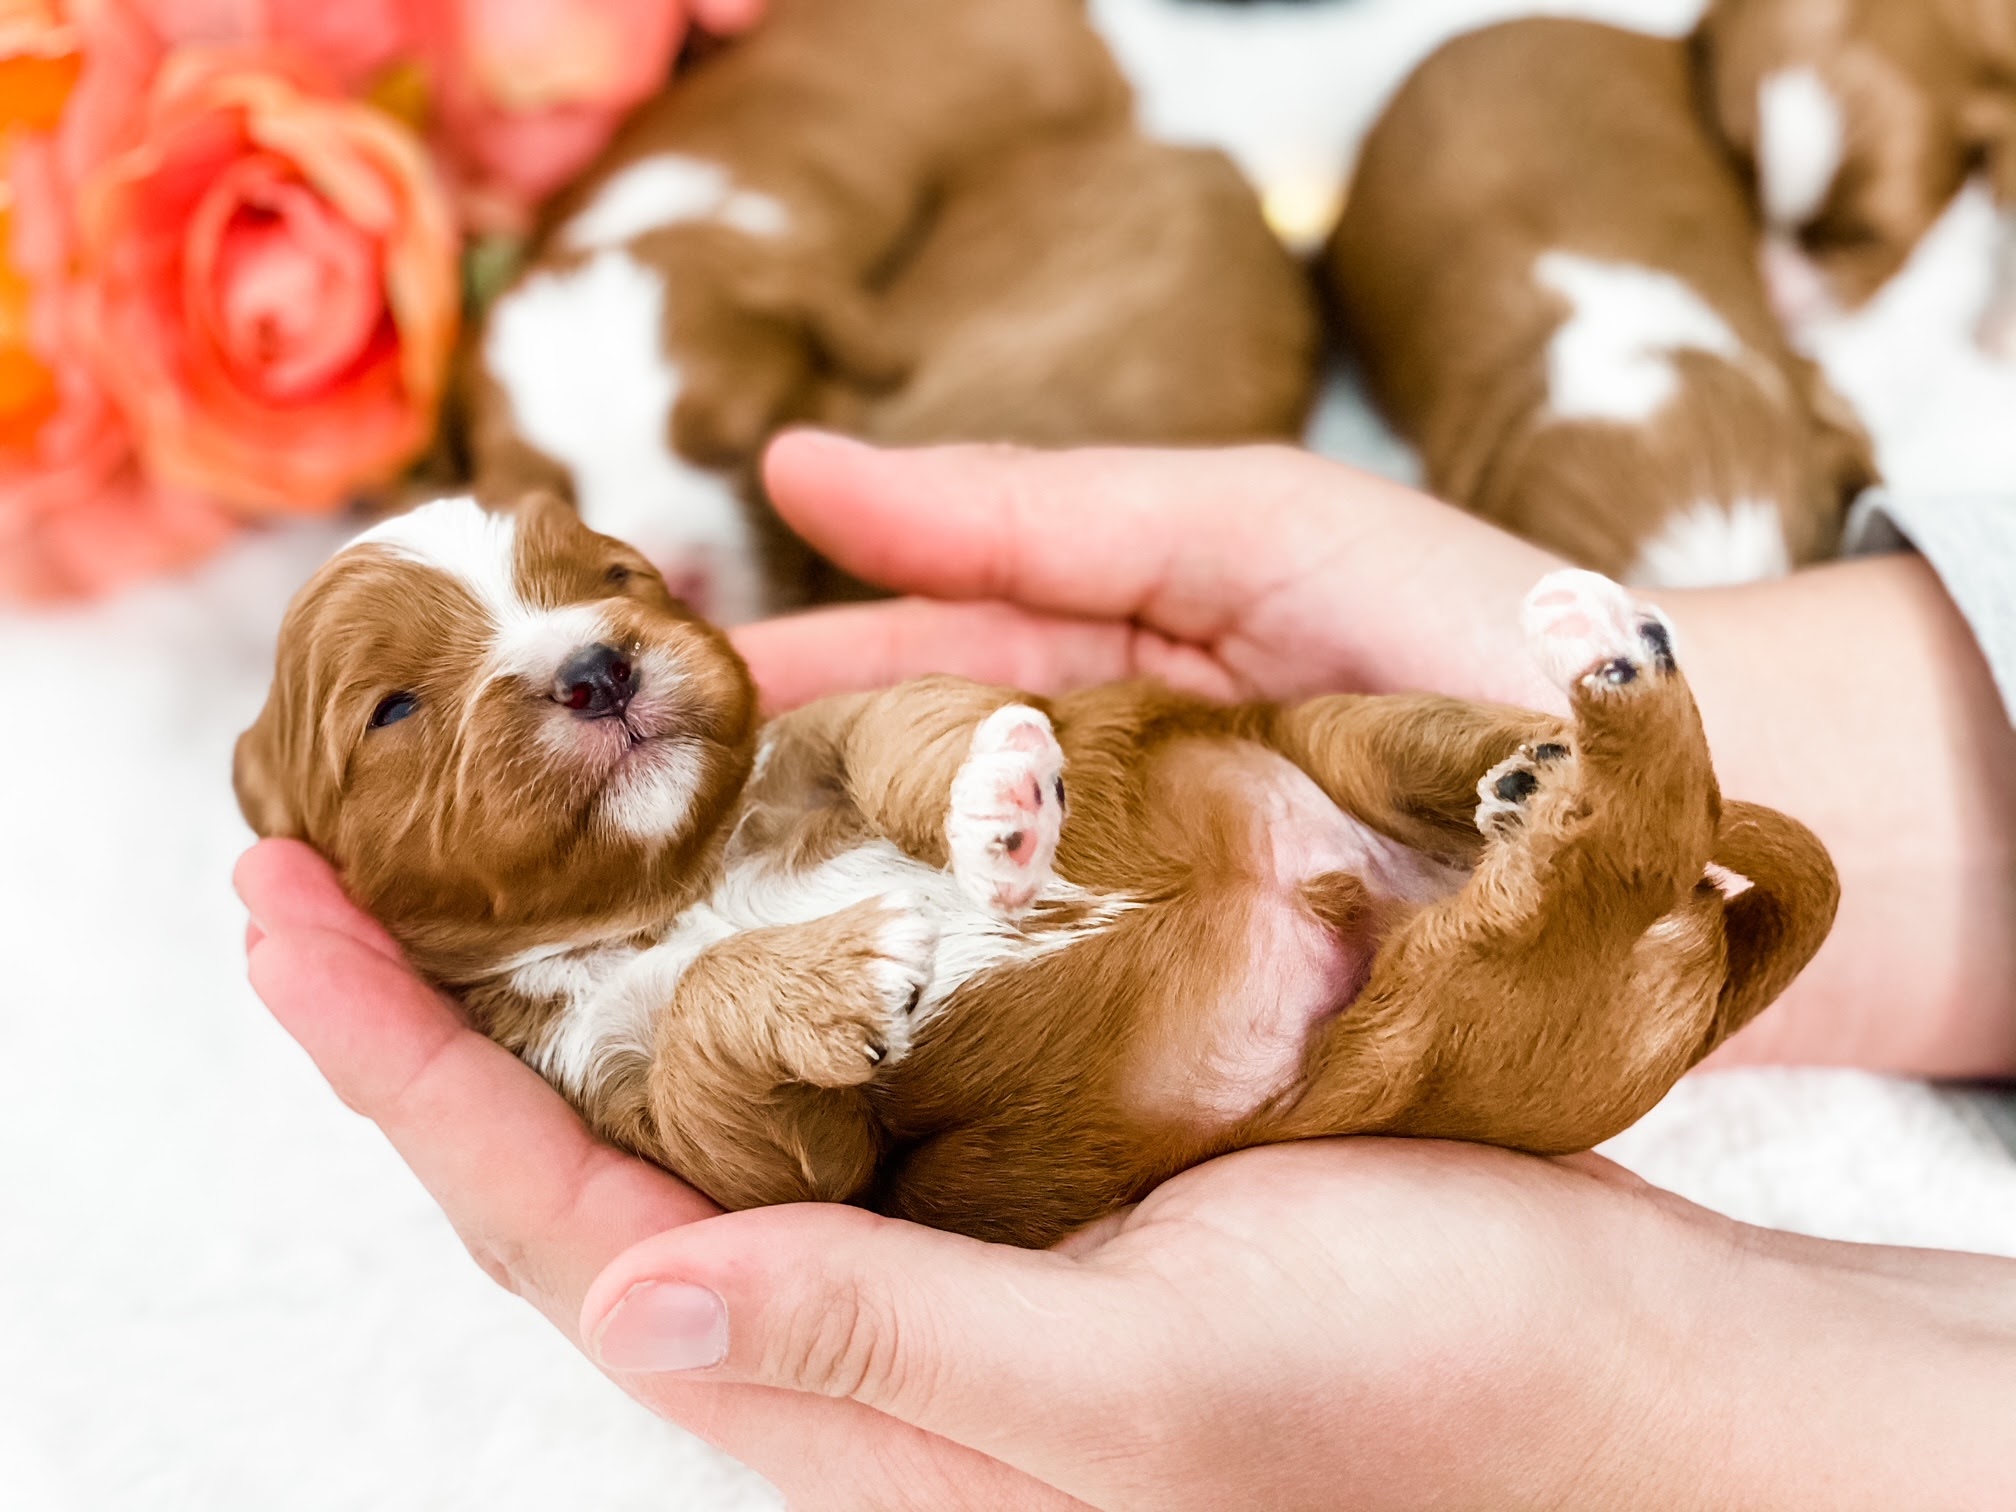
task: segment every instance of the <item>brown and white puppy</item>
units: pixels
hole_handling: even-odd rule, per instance
[[[1557,574],[1529,600],[1528,631],[1541,662],[1570,694],[1573,720],[1423,696],[1220,706],[1144,684],[1044,700],[946,677],[825,701],[759,726],[747,674],[722,637],[683,610],[633,549],[592,533],[558,500],[532,499],[514,517],[455,498],[379,525],[338,555],[303,589],[285,619],[270,700],[237,749],[236,789],[255,829],[314,843],[429,977],[459,994],[477,1024],[550,1078],[605,1137],[671,1167],[731,1207],[810,1198],[854,1201],[977,1236],[1041,1245],[1216,1153],[1257,1143],[1359,1131],[1477,1139],[1542,1151],[1580,1150],[1631,1124],[1687,1068],[1772,1001],[1823,941],[1835,907],[1835,875],[1817,840],[1778,813],[1723,800],[1665,621],[1591,573]],[[1711,860],[1741,881],[1704,881]]]
[[[762,27],[707,57],[634,117],[598,166],[555,204],[530,266],[492,308],[472,355],[463,398],[477,490],[508,501],[530,486],[551,486],[576,501],[592,524],[636,543],[719,619],[745,620],[778,603],[781,580],[766,581],[761,537],[742,501],[750,460],[775,426],[804,414],[829,368],[889,382],[904,370],[867,315],[866,286],[897,255],[942,185],[966,162],[1042,132],[1124,115],[1129,94],[1077,0],[777,0]]]
[[[2016,0],[1715,0],[1696,34],[1711,113],[1753,180],[1769,233],[1765,258],[1781,313],[1795,321],[1835,308],[1857,308],[1895,275],[1973,172],[1984,168],[2002,205],[2016,207]],[[2016,309],[2016,266],[2008,269],[1983,334],[2016,354]]]
[[[1224,444],[1300,436],[1313,395],[1321,327],[1308,277],[1268,229],[1250,185],[1222,152],[1155,143],[1122,121],[1102,130],[1047,135],[977,160],[951,183],[920,244],[881,291],[876,309],[887,339],[911,360],[903,381],[880,390],[838,383],[821,409],[823,422],[888,444],[986,440],[1053,446],[1088,444]]]
[[[1867,437],[1815,367],[1789,350],[1769,307],[1755,255],[1758,228],[1740,181],[1698,117],[1685,45],[1581,21],[1532,19],[1484,29],[1446,45],[1406,83],[1370,134],[1328,259],[1339,301],[1372,389],[1400,431],[1420,448],[1432,486],[1446,497],[1601,572],[1644,585],[1697,586],[1777,575],[1834,551],[1846,505],[1875,476]]]
[[[1298,270],[1266,233],[1257,202],[1220,156],[1151,144],[1131,126],[1128,89],[1076,0],[779,0],[763,26],[704,60],[632,121],[600,165],[559,203],[529,267],[493,308],[469,360],[464,399],[476,491],[503,501],[543,486],[576,500],[591,525],[635,543],[713,618],[732,623],[796,602],[805,557],[756,499],[753,464],[761,445],[782,423],[813,418],[908,440],[1211,441],[1297,434],[1311,393],[1318,321]]]

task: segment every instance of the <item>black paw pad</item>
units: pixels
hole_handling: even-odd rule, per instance
[[[1060,809],[1066,807],[1065,790],[1061,776],[1054,780],[1054,794]]]
[[[1498,800],[1511,804],[1524,803],[1540,786],[1538,778],[1530,771],[1523,769],[1515,769],[1506,773],[1498,779],[1493,790]]]
[[[1531,753],[1534,760],[1543,763],[1553,763],[1566,759],[1570,753],[1567,746],[1553,741],[1534,746]]]
[[[1633,662],[1624,658],[1618,658],[1609,662],[1597,670],[1595,677],[1612,686],[1624,686],[1635,682],[1639,675],[1639,670]]]
[[[1652,651],[1653,659],[1659,671],[1670,674],[1677,669],[1669,630],[1663,622],[1655,619],[1646,619],[1639,627],[1641,637]]]
[[[912,990],[903,1008],[903,1012],[906,1017],[914,1014],[920,1005],[924,987],[920,982]]]

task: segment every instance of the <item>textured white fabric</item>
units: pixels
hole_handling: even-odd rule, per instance
[[[774,1507],[760,1481],[628,1403],[530,1312],[483,1280],[424,1194],[371,1127],[348,1114],[246,989],[229,866],[246,840],[227,785],[230,744],[261,698],[279,609],[337,532],[306,527],[249,542],[198,576],[82,613],[0,617],[0,1390],[0,1504],[13,1512],[646,1512]],[[1925,1088],[1841,1073],[1744,1072],[1694,1078],[1612,1152],[1650,1177],[1740,1217],[1847,1237],[2016,1251],[2016,1168],[1973,1113]],[[1378,0],[1217,10],[1156,0],[1098,0],[1148,88],[1152,117],[1175,129],[1187,98],[1202,136],[1237,137],[1249,164],[1336,164],[1400,70],[1451,28],[1520,7],[1453,0]],[[1964,354],[1964,309],[1928,296],[1942,318],[1828,336],[1873,409],[1893,471],[2012,478],[2010,428],[1948,423],[1954,403],[1976,416],[2013,380]],[[1413,463],[1339,380],[1314,432],[1325,447],[1404,475]],[[1685,21],[1692,0],[1577,6],[1669,26]],[[1939,255],[1971,267],[1966,224]]]

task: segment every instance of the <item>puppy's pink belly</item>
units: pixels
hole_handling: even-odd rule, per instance
[[[1242,744],[1216,751],[1208,774],[1211,786],[1242,803],[1250,817],[1250,870],[1206,905],[1245,914],[1245,929],[1215,1002],[1163,1004],[1174,1032],[1157,1038],[1164,1047],[1143,1061],[1134,1087],[1146,1111],[1217,1127],[1237,1122],[1289,1088],[1300,1071],[1309,1036],[1326,1019],[1348,1006],[1365,982],[1380,941],[1372,924],[1336,929],[1315,914],[1303,891],[1308,883],[1340,873],[1356,878],[1376,898],[1424,905],[1459,889],[1465,876],[1387,838],[1337,808],[1305,772],[1263,747]]]
[[[1377,940],[1342,938],[1316,917],[1301,900],[1270,893],[1253,899],[1244,967],[1232,979],[1232,989],[1210,1009],[1205,1042],[1188,1075],[1168,1090],[1184,1089],[1183,1105],[1192,1118],[1213,1124],[1237,1122],[1286,1089],[1300,1070],[1308,1037],[1317,1024],[1345,1007],[1363,984]]]

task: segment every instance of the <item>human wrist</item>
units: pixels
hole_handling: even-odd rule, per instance
[[[1725,795],[1774,807],[1807,824],[1827,846],[1841,879],[1841,908],[1834,934],[1778,1006],[1732,1040],[1722,1060],[1790,1060],[1859,1065],[1922,1076],[1993,1077],[2016,1073],[2016,940],[2007,925],[2016,904],[2016,738],[1979,649],[1927,563],[1902,555],[1830,565],[1772,583],[1655,595],[1676,626],[1676,646],[1693,685]],[[1899,939],[1921,939],[1928,948],[1899,951]]]
[[[1726,1223],[1718,1258],[1702,1269],[1668,1339],[1669,1350],[1632,1401],[1631,1432],[1619,1447],[1639,1456],[1630,1499],[1607,1503],[1662,1508],[1769,1508],[1775,1511],[2016,1506],[2016,1457],[2008,1449],[2008,1426],[2016,1409],[2016,1263],[1976,1256],[1831,1243]]]

